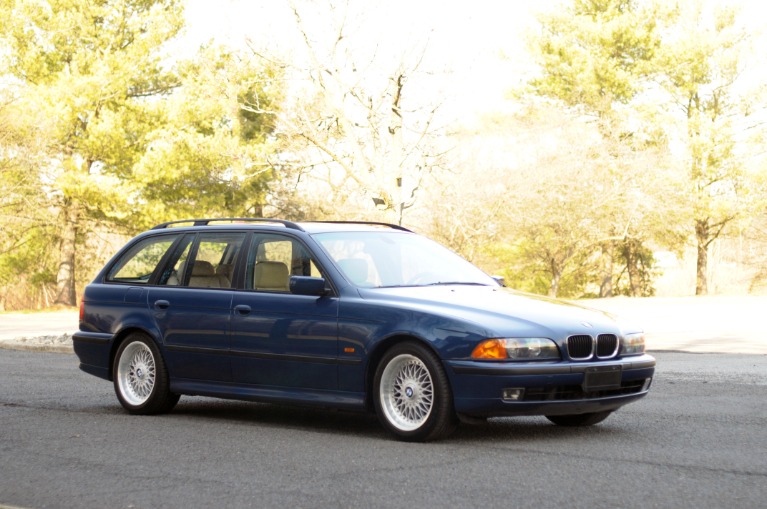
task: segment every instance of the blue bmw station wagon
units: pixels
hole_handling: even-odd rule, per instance
[[[170,411],[184,394],[375,412],[383,426],[400,440],[423,441],[446,437],[460,421],[495,416],[543,415],[558,426],[585,426],[601,422],[615,410],[648,394],[656,359],[646,354],[642,329],[619,322],[605,313],[511,290],[444,247],[399,226],[375,223],[307,222],[249,219],[202,219],[165,223],[135,237],[111,260],[85,290],[74,347],[83,371],[113,382],[118,401],[132,414],[155,414]]]

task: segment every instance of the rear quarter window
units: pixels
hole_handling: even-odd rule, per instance
[[[106,281],[113,282],[136,284],[147,284],[153,272],[165,254],[179,236],[177,235],[166,235],[144,239],[130,249],[116,262],[107,275]]]

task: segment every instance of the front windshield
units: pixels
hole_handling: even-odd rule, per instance
[[[357,286],[370,288],[381,287],[422,286],[445,284],[461,284],[499,286],[496,281],[470,263],[444,247],[424,237],[404,232],[378,231],[361,232],[346,231],[313,235],[316,239],[348,279]]]

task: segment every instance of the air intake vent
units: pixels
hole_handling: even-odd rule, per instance
[[[610,358],[614,357],[617,354],[619,343],[617,336],[613,334],[600,334],[597,339],[597,357],[601,359]]]
[[[588,335],[576,335],[568,337],[567,342],[568,354],[571,359],[582,360],[591,358],[593,354],[593,338]]]

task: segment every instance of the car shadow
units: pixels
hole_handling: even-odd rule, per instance
[[[322,409],[264,403],[209,399],[193,399],[183,398],[169,415],[195,419],[211,419],[244,424],[250,424],[288,429],[297,429],[347,435],[364,435],[386,437],[386,432],[381,427],[373,414],[329,409]]]
[[[332,435],[354,436],[388,440],[394,439],[382,426],[373,413],[354,412],[341,410],[298,407],[284,405],[203,398],[183,398],[168,417],[201,420],[218,420],[243,424],[325,433]],[[504,417],[469,423],[461,423],[447,440],[451,443],[458,442],[468,443],[495,440],[518,442],[564,440],[580,437],[586,438],[599,436],[631,434],[624,427],[609,423],[613,416],[600,425],[585,427],[563,427],[554,425],[541,416],[529,417]]]
[[[610,422],[611,417],[606,421],[597,425],[581,427],[567,427],[554,425],[543,416],[526,416],[522,417],[496,417],[481,423],[462,423],[449,439],[453,441],[477,442],[490,443],[494,440],[503,440],[509,442],[522,441],[526,442],[543,441],[550,442],[560,440],[569,440],[575,437],[586,440],[598,437],[603,438],[607,435],[631,435],[625,428]]]

